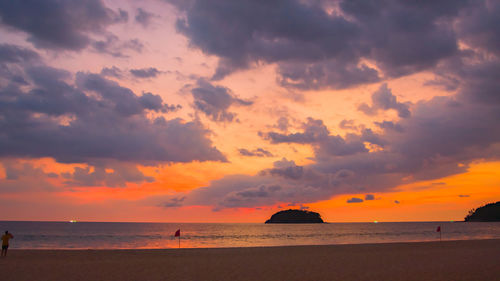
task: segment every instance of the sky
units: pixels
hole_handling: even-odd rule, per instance
[[[45,0],[0,1],[0,211],[3,220],[173,222],[263,222],[276,211],[292,208],[316,211],[328,222],[407,221],[439,221],[462,220],[470,209],[500,200],[500,14],[500,1],[312,0],[209,0]]]

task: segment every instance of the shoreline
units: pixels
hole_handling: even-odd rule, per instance
[[[2,280],[194,280],[340,280],[344,281],[357,280],[465,280],[500,280],[500,267],[498,261],[500,254],[500,239],[483,239],[481,240],[465,240],[422,242],[406,242],[363,244],[347,244],[325,245],[222,248],[119,249],[109,250],[90,249],[86,250],[36,250],[9,249],[8,258],[0,258],[0,266],[2,270]]]
[[[255,246],[215,247],[182,247],[182,243],[180,248],[175,247],[165,248],[13,248],[9,248],[9,251],[91,251],[116,251],[114,250],[122,251],[133,250],[142,251],[171,250],[194,249],[205,249],[209,250],[214,249],[223,249],[256,248],[270,248],[303,247],[341,246],[360,245],[380,245],[403,244],[428,243],[436,243],[468,241],[477,241],[498,240],[500,243],[500,237],[498,238],[491,238],[469,239],[448,239],[440,241],[438,240],[424,240],[404,241],[386,242],[364,243],[346,243],[324,244],[314,244],[292,245],[259,245]]]

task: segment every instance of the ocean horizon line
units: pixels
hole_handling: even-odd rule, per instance
[[[261,222],[171,222],[167,221],[163,222],[153,221],[101,221],[79,220],[0,220],[0,222],[43,222],[66,223],[132,223],[165,224],[265,224],[265,221]],[[466,222],[463,220],[455,220],[417,221],[419,220],[411,221],[380,221],[326,221],[322,224],[344,224],[367,223],[447,223]],[[303,223],[278,223],[282,225],[285,224],[305,224]],[[313,224],[319,224],[317,223],[310,223]]]

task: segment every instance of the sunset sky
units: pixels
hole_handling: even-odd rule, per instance
[[[279,209],[298,208],[318,211],[328,222],[462,220],[470,209],[500,199],[500,1],[436,1],[218,0],[21,0],[0,2],[0,204],[1,220],[48,220],[182,222],[262,222]]]

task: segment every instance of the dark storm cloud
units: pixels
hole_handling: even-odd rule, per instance
[[[171,0],[171,3],[185,13],[177,19],[177,29],[189,39],[191,45],[201,49],[204,53],[219,57],[219,64],[213,79],[220,79],[235,71],[251,67],[261,62],[278,64],[279,83],[284,86],[301,89],[346,88],[361,84],[377,82],[382,75],[374,68],[362,62],[366,59],[374,63],[382,71],[383,76],[396,77],[432,68],[439,62],[455,55],[458,51],[458,36],[454,28],[455,19],[466,9],[473,9],[475,5],[469,5],[467,1],[448,1],[416,3],[402,0],[368,1],[340,1],[333,6],[324,1],[254,1],[248,0],[235,2],[230,0],[220,0],[208,2],[200,0],[184,2]],[[495,31],[495,9],[489,8],[486,12],[491,32],[487,34],[488,38],[494,38],[491,33]]]
[[[147,11],[141,8],[137,8],[136,12],[135,21],[142,25],[144,27],[148,27],[152,20],[155,16],[154,14]]]
[[[95,186],[124,187],[128,183],[134,183],[151,182],[155,178],[146,176],[133,164],[127,163],[94,163],[85,168],[75,167],[73,172],[65,172],[60,174],[44,172],[43,167],[35,167],[32,163],[24,162],[14,159],[2,159],[0,163],[4,168],[6,175],[5,179],[0,179],[0,190],[4,192],[21,192],[41,190],[46,191],[61,191],[47,181],[56,178],[61,178],[65,187]]]
[[[35,65],[40,63],[41,59],[38,53],[30,49],[25,48],[9,44],[0,44],[0,87],[6,86],[16,88],[14,87],[24,86],[28,85],[23,73],[22,65],[34,64]]]
[[[219,79],[236,70],[251,67],[256,61],[273,62],[284,62],[294,60],[305,62],[321,61],[326,58],[345,57],[353,57],[351,50],[352,44],[359,31],[357,26],[338,16],[331,16],[319,6],[306,4],[298,1],[242,1],[236,2],[219,0],[214,3],[210,3],[203,1],[192,1],[190,5],[181,5],[174,3],[180,9],[186,12],[186,18],[178,18],[177,25],[178,30],[189,38],[191,44],[198,47],[206,53],[216,55],[221,58],[214,78]],[[355,69],[357,58],[345,62],[333,61],[329,64],[349,64]],[[329,73],[321,77],[322,81],[326,81],[327,77],[335,77]],[[321,66],[329,71],[334,70],[325,66]],[[309,71],[309,75],[313,76],[317,74]],[[290,76],[282,82],[286,83]],[[306,84],[307,82],[299,81],[299,83]],[[354,70],[344,70],[348,72]]]
[[[463,15],[458,22],[458,29],[465,42],[473,47],[477,47],[500,56],[500,31],[498,27],[500,24],[500,20],[498,16],[500,12],[500,3],[497,1],[473,1],[474,9]]]
[[[123,76],[123,72],[118,67],[114,66],[110,67],[111,68],[106,67],[102,68],[101,72],[99,73],[103,76],[109,77],[122,78]]]
[[[353,197],[353,198],[347,200],[346,202],[349,203],[362,203],[364,200],[360,198]]]
[[[241,191],[238,191],[227,194],[224,198],[224,207],[237,207],[244,206],[248,204],[253,204],[253,201],[258,200],[266,199],[271,197],[281,190],[281,187],[277,185],[273,185],[267,186],[262,184],[261,186],[249,188]]]
[[[236,113],[230,112],[229,109],[232,106],[250,106],[254,102],[241,99],[235,96],[230,89],[223,86],[215,86],[209,82],[203,79],[199,79],[196,85],[190,90],[194,100],[194,108],[203,113],[212,120],[216,122],[230,122],[235,121]]]
[[[361,84],[373,83],[380,81],[379,73],[374,69],[363,64],[359,65],[353,62],[345,63],[331,60],[327,61],[310,63],[299,63],[295,62],[285,63],[280,63],[277,71],[279,75],[278,83],[283,86],[304,90],[331,88],[340,89],[347,88]]]
[[[148,112],[166,113],[179,107],[165,104],[160,96],[150,93],[145,93],[139,96],[129,89],[122,86],[97,74],[78,72],[74,80],[75,84],[70,83],[73,79],[69,72],[45,66],[24,68],[25,80],[31,83],[29,87],[20,87],[9,85],[0,87],[0,157],[53,157],[59,162],[71,163],[78,162],[91,162],[97,159],[109,159],[117,161],[131,161],[147,163],[158,162],[227,161],[223,154],[213,146],[208,136],[209,131],[198,121],[187,122],[180,119],[167,120],[163,117],[148,118]],[[79,171],[81,176],[86,171]]]
[[[160,206],[163,207],[167,208],[178,207],[182,206],[182,202],[187,198],[184,196],[180,197],[177,197],[168,199],[167,201],[162,203]]]
[[[139,78],[154,78],[163,73],[163,71],[161,71],[153,67],[148,67],[150,68],[132,69],[131,68],[130,72],[134,77]]]
[[[303,124],[304,131],[295,133],[285,134],[274,132],[263,134],[264,138],[270,140],[273,144],[287,143],[312,144],[318,154],[335,155],[339,156],[359,153],[368,151],[363,144],[364,141],[368,141],[377,137],[369,130],[364,130],[362,135],[348,134],[346,138],[344,138],[338,135],[331,135],[329,130],[324,124],[322,120],[317,120],[312,118],[308,118],[307,122]]]
[[[397,0],[380,1],[376,2],[372,1],[347,0],[340,3],[341,10],[355,22],[362,31],[360,38],[361,47],[369,48],[369,53],[366,57],[372,58],[387,76],[399,76],[434,67],[439,60],[453,55],[458,51],[457,37],[453,29],[453,19],[459,14],[460,10],[468,5],[467,1],[442,1],[438,2],[428,1],[417,4],[411,1]]]
[[[37,48],[50,48],[74,50],[80,50],[86,47],[92,42],[91,35],[96,34],[103,34],[108,26],[115,23],[126,21],[128,18],[128,13],[122,10],[114,11],[106,7],[104,3],[100,0],[69,0],[65,1],[51,0],[44,1],[30,0],[23,0],[19,1],[0,1],[0,23],[4,26],[26,32],[28,35],[28,40],[34,44]]]
[[[290,179],[294,179],[296,180],[301,178],[304,174],[304,168],[301,166],[296,165],[294,161],[288,161],[287,159],[283,158],[282,160],[274,162],[274,168],[268,170],[263,172],[267,172],[271,175],[275,176],[279,176]]]
[[[144,44],[138,39],[132,39],[124,42],[122,42],[121,46],[118,47],[124,49],[129,49],[134,51],[138,53],[141,53],[144,47]]]
[[[111,165],[105,165],[101,163],[99,164],[95,164],[91,167],[81,168],[79,167],[75,167],[73,173],[62,173],[62,177],[65,179],[64,184],[68,186],[83,186],[87,187],[94,186],[121,187],[125,187],[127,183],[135,183],[150,182],[154,181],[154,178],[146,176],[133,164],[121,163],[115,163]]]
[[[35,52],[29,49],[20,47],[15,45],[5,44],[0,44],[0,63],[15,63],[36,60],[40,59],[40,56]]]
[[[329,134],[328,128],[324,125],[322,120],[317,120],[312,118],[308,118],[307,122],[302,125],[304,131],[295,133],[287,134],[272,132],[270,132],[264,135],[265,138],[276,144],[281,143],[294,143],[307,144],[319,142],[327,138]]]
[[[448,73],[452,73],[459,79],[462,86],[459,95],[469,103],[474,103],[478,102],[488,104],[500,104],[500,79],[496,79],[500,76],[500,58],[495,58],[483,63],[476,63],[471,66],[462,64],[458,67],[455,65],[447,65]]]
[[[375,115],[380,110],[387,110],[392,109],[398,111],[398,116],[402,118],[406,118],[410,116],[409,103],[404,103],[398,102],[396,96],[393,95],[391,90],[387,86],[387,84],[383,84],[377,91],[372,94],[372,105],[371,107],[365,103],[361,104],[357,109],[368,115]]]
[[[92,42],[93,50],[99,53],[107,54],[112,56],[116,58],[128,58],[127,51],[130,50],[134,51],[138,53],[142,52],[144,45],[137,39],[133,39],[126,41],[122,41],[116,36],[111,34],[106,36],[105,40],[97,40]]]
[[[50,179],[58,176],[57,174],[44,172],[42,168],[33,166],[33,164],[13,159],[3,158],[0,163],[5,172],[5,178],[0,178],[0,192],[5,193],[34,192],[32,191],[57,191],[57,188],[49,182]]]
[[[102,103],[107,103],[114,108],[115,112],[127,116],[144,113],[145,110],[151,110],[159,112],[166,112],[170,111],[172,107],[163,103],[161,96],[150,93],[144,93],[140,96],[135,95],[130,89],[121,86],[114,81],[108,80],[97,74],[85,73],[79,72],[76,76],[76,84],[80,89],[97,93],[103,98]]]
[[[286,132],[288,129],[290,125],[290,121],[285,117],[281,117],[277,120],[277,124],[273,126],[283,132]]]
[[[366,201],[373,200],[375,199],[375,196],[372,194],[367,194],[366,193],[365,198]]]
[[[22,163],[18,161],[11,159],[3,159],[1,162],[5,172],[5,180],[15,180],[29,175],[38,176],[42,178],[48,177],[49,175],[39,168],[34,167],[31,163]]]
[[[446,183],[444,182],[434,182],[430,185],[446,185]]]
[[[152,67],[147,68],[130,69],[128,72],[131,76],[128,77],[130,77],[146,79],[149,78],[154,78],[161,74],[166,73],[165,71],[161,71],[153,67]],[[120,79],[127,75],[127,72],[115,66],[111,66],[113,67],[103,67],[100,73],[103,76],[112,77]]]
[[[238,151],[242,156],[257,157],[273,157],[273,154],[270,152],[262,148],[258,148],[251,150],[246,149],[244,148],[240,148],[242,149],[238,149]]]
[[[355,125],[355,121],[353,120],[349,120],[343,119],[339,124],[339,128],[343,129],[352,130],[356,130],[359,128]]]
[[[399,124],[391,121],[385,121],[385,120],[381,122],[374,122],[375,125],[380,128],[386,130],[393,130],[399,132],[403,132],[404,128]]]
[[[148,109],[157,111],[165,113],[172,112],[176,111],[182,108],[182,106],[178,104],[177,105],[171,104],[173,105],[163,104],[162,103],[162,99],[159,95],[153,94],[149,92],[143,92],[139,99],[139,101],[143,107]]]

